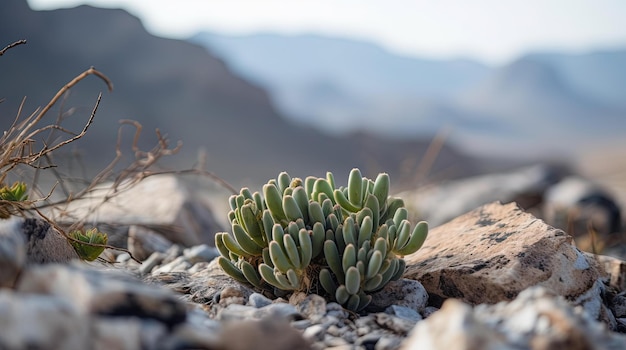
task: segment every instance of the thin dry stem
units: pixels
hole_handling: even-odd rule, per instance
[[[2,56],[6,53],[5,52],[14,47],[19,45],[26,44],[27,41],[23,39],[14,42],[8,45],[2,49],[0,51],[0,56]]]

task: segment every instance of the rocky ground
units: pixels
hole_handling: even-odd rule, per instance
[[[416,253],[406,257],[407,268],[403,279],[392,283],[375,295],[373,303],[362,313],[353,313],[314,294],[298,294],[272,299],[236,282],[222,272],[214,259],[218,253],[206,243],[206,234],[221,229],[208,204],[191,195],[187,186],[170,178],[167,185],[159,186],[162,197],[148,199],[149,210],[120,210],[134,217],[119,225],[120,219],[99,213],[97,218],[115,228],[115,242],[127,247],[137,262],[126,252],[106,250],[99,261],[89,263],[77,260],[71,248],[52,227],[38,220],[14,218],[0,223],[0,349],[432,349],[624,349],[626,342],[626,262],[615,256],[597,255],[580,250],[571,236],[537,218],[545,216],[536,204],[523,209],[516,204],[480,203],[433,227],[424,246]],[[156,221],[139,221],[139,214],[158,213],[163,197],[170,206],[166,214],[153,215]],[[599,232],[600,240],[620,234]],[[588,214],[587,207],[575,206],[578,214]],[[518,181],[517,198],[533,198],[520,195]],[[112,207],[121,207],[122,199]]]

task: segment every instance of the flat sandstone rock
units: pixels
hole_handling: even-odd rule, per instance
[[[573,244],[572,238],[563,231],[552,227],[522,210],[514,203],[503,205],[496,202],[481,207],[431,230],[423,247],[416,253],[405,257],[407,268],[404,277],[420,281],[430,295],[431,301],[440,302],[448,298],[457,298],[471,304],[490,303],[513,300],[521,291],[531,286],[539,285],[556,294],[574,300],[590,289],[599,276],[599,272]]]

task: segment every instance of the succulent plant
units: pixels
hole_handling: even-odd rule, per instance
[[[10,187],[5,185],[0,188],[0,199],[8,201],[14,201],[18,202],[21,201],[25,201],[28,199],[26,183],[22,182],[16,182]]]
[[[0,185],[0,200],[10,202],[15,202],[11,204],[5,203],[0,204],[0,219],[6,219],[10,217],[15,213],[15,205],[19,205],[20,202],[28,201],[27,187],[24,182],[16,182],[10,187],[7,185]]]
[[[232,231],[216,233],[215,243],[221,255],[217,261],[224,271],[238,281],[280,296],[295,290],[317,293],[337,302],[350,310],[360,311],[371,302],[371,294],[381,289],[389,282],[401,278],[405,268],[403,256],[416,252],[427,237],[428,225],[423,221],[412,227],[402,199],[389,197],[390,182],[388,174],[381,172],[374,181],[363,177],[358,169],[351,169],[347,186],[336,188],[333,174],[329,171],[325,178],[308,177],[303,181],[283,172],[263,186],[262,195],[243,187],[239,194],[229,197],[230,210],[228,214]]]
[[[86,231],[80,230],[73,230],[67,235],[75,240],[68,240],[82,260],[92,261],[99,257],[105,248],[102,246],[90,245],[93,244],[106,245],[108,241],[108,235],[99,231],[95,228]]]

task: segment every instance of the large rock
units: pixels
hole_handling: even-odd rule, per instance
[[[16,219],[19,221],[21,220],[21,226],[17,226],[25,236],[27,243],[27,261],[31,264],[58,263],[68,262],[79,258],[78,254],[70,244],[67,239],[47,222],[40,219],[31,218],[27,219]]]
[[[48,223],[40,219],[31,218],[27,219],[15,216],[8,219],[0,219],[0,287],[12,287],[22,269],[27,265],[64,262],[79,258],[76,252],[64,237]]]
[[[626,234],[621,231],[622,220],[621,211],[614,196],[602,187],[582,177],[569,176],[547,190],[545,196],[545,202],[543,206],[543,215],[549,224],[564,229],[576,239],[577,246],[586,251],[609,253],[618,253],[617,256],[626,256],[619,254],[620,250],[624,250],[626,241]]]
[[[215,186],[210,181],[167,174],[150,176],[133,185],[122,184],[117,188],[113,188],[111,184],[103,185],[95,190],[87,197],[73,201],[56,209],[52,214],[58,222],[71,224],[77,221],[83,221],[92,225],[101,225],[103,232],[112,233],[109,243],[115,246],[126,245],[129,227],[134,225],[148,229],[161,235],[171,242],[187,246],[191,246],[204,243],[214,245],[214,232],[223,231],[223,225],[215,218],[210,199],[210,188]],[[227,195],[222,194],[224,203],[227,203]]]
[[[107,270],[90,268],[81,263],[67,265],[51,264],[27,269],[22,275],[16,287],[17,291],[22,293],[43,294],[63,298],[77,307],[84,313],[112,316],[131,316],[157,320],[162,323],[171,326],[181,323],[186,319],[186,307],[167,289],[141,283],[131,275],[120,270]]]
[[[562,298],[551,293],[542,287],[532,287],[519,294],[515,300],[510,302],[502,302],[495,305],[479,305],[474,308],[456,299],[447,300],[440,310],[424,321],[418,322],[401,349],[420,349],[445,350],[452,349],[471,350],[526,349],[546,350],[553,349],[623,349],[626,342],[626,335],[609,332],[602,324],[598,323],[579,308],[575,308]]]
[[[544,192],[552,185],[558,182],[567,170],[555,166],[543,165],[535,165],[508,172],[483,175],[450,181],[420,189],[403,192],[397,195],[404,199],[405,203],[433,226],[439,225],[482,205],[497,201],[504,203],[515,202],[525,209],[536,207],[543,201]]]
[[[219,336],[207,316],[201,316],[195,320],[188,317],[191,307],[166,288],[145,284],[124,271],[91,266],[81,262],[25,266],[14,290],[6,289],[0,291],[0,349],[7,349],[180,349],[184,348],[205,349],[216,349]]]
[[[12,287],[23,266],[26,264],[26,242],[25,237],[22,233],[20,227],[20,223],[17,218],[9,220],[0,220],[0,267],[0,287]]]
[[[531,286],[539,285],[556,294],[574,301],[590,290],[599,277],[599,272],[572,243],[572,238],[561,230],[548,226],[542,221],[520,209],[516,204],[490,203],[431,230],[423,247],[416,253],[406,257],[407,265],[406,278],[419,280],[424,286],[435,304],[449,298],[458,298],[471,304],[492,303],[513,299],[523,290]]]
[[[0,290],[0,342],[0,349],[88,349],[92,343],[90,336],[90,327],[88,316],[76,308],[70,301],[60,298],[52,298],[46,295],[26,294],[14,293],[9,290]]]

